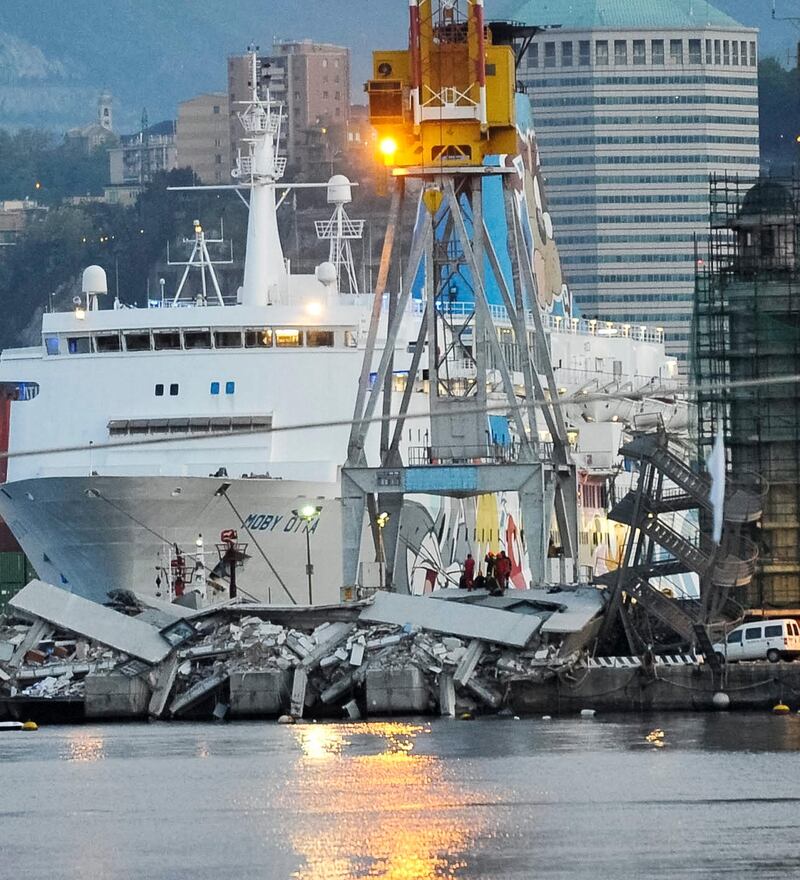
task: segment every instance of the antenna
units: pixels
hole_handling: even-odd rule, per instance
[[[328,221],[315,221],[316,234],[319,240],[326,240],[330,241],[329,252],[329,262],[336,268],[337,290],[344,292],[344,276],[346,276],[348,293],[359,294],[357,275],[352,252],[351,241],[363,238],[364,220],[353,220],[347,215],[344,206],[352,201],[350,180],[343,175],[335,175],[328,181],[327,198],[328,203],[334,205],[334,213]]]

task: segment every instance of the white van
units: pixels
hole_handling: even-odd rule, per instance
[[[760,622],[753,622],[741,625],[732,630],[723,642],[714,645],[714,649],[723,659],[730,661],[767,659],[771,662],[776,662],[782,659],[792,659],[800,654],[800,625],[793,619],[766,619]]]

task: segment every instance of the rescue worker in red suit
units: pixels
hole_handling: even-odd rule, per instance
[[[468,553],[464,565],[464,585],[467,590],[472,590],[474,586],[475,561],[471,553]]]
[[[502,593],[508,588],[508,582],[512,569],[512,564],[510,558],[501,550],[495,565],[495,575]]]

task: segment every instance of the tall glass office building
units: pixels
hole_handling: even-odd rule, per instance
[[[759,165],[757,63],[757,30],[745,27],[703,0],[535,0],[506,4],[503,13],[532,25],[560,25],[536,35],[518,71],[530,94],[540,150],[547,177],[549,205],[565,269],[583,314],[664,328],[670,353],[686,357],[694,280],[694,238],[698,237],[702,256],[708,232],[710,172],[727,173],[748,179],[757,177]]]

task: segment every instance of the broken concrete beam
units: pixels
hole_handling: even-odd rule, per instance
[[[466,682],[465,687],[485,704],[495,709],[499,708],[502,702],[502,696],[476,679],[478,678],[473,677]]]
[[[448,717],[455,717],[456,700],[453,675],[447,674],[441,674],[439,677],[439,705],[440,715]]]
[[[331,654],[342,642],[346,641],[355,628],[355,624],[343,622],[333,622],[324,627],[319,627],[315,632],[317,639],[317,645],[307,656],[302,659],[302,665],[308,671],[314,670],[326,656]]]
[[[455,671],[454,678],[455,683],[464,686],[473,674],[485,650],[485,646],[483,642],[474,638],[469,644],[467,649]]]
[[[384,714],[426,711],[429,707],[429,697],[425,679],[420,669],[411,666],[398,669],[369,669],[366,675],[366,699],[368,709],[372,712]]]
[[[178,655],[182,659],[198,659],[225,656],[231,653],[237,646],[235,641],[228,641],[221,645],[202,645],[181,650]]]
[[[320,698],[323,703],[328,704],[333,702],[346,693],[352,688],[356,681],[356,672],[361,670],[357,670],[343,676],[334,682],[320,694]]]
[[[208,696],[225,682],[228,676],[226,672],[217,672],[200,681],[188,690],[174,699],[171,704],[169,711],[172,716],[176,717],[188,711]]]
[[[230,674],[230,717],[266,716],[276,717],[282,714],[290,700],[290,673],[280,670],[236,671]]]
[[[359,667],[363,663],[365,650],[365,644],[360,641],[355,641],[352,646],[349,662],[351,666]]]
[[[338,665],[342,662],[340,658],[335,654],[330,655],[322,658],[319,662],[319,667],[322,669],[326,669]]]
[[[0,642],[0,662],[6,662],[10,661],[14,654],[15,650],[15,645],[8,641]]]
[[[378,638],[368,639],[366,642],[366,648],[369,649],[386,647],[399,644],[405,639],[409,638],[409,634],[405,633],[396,633]]]
[[[87,719],[111,718],[115,719],[144,717],[147,713],[150,691],[145,679],[126,676],[122,674],[88,674],[85,679],[85,695],[84,712]]]
[[[53,631],[52,627],[43,620],[36,620],[30,627],[15,651],[8,665],[13,669],[18,668],[22,663],[28,651],[36,647],[42,639],[47,638]]]
[[[347,714],[350,720],[360,720],[361,716],[357,701],[353,699],[343,705],[343,709]]]
[[[306,670],[299,666],[295,668],[292,687],[290,714],[296,718],[302,718],[304,713],[308,676]]]
[[[160,668],[153,692],[148,707],[149,715],[154,718],[160,718],[163,714],[175,683],[179,667],[179,661],[177,655],[173,654]]]

